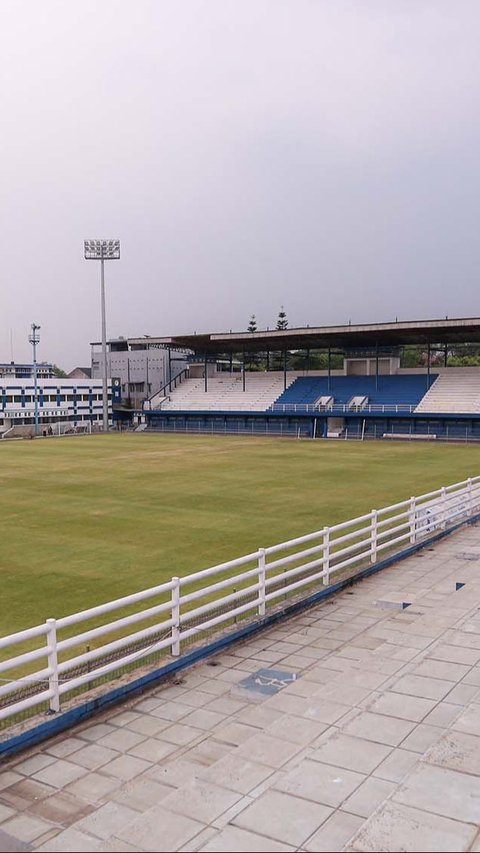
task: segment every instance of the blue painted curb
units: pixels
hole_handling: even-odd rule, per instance
[[[405,559],[428,546],[450,535],[464,526],[473,524],[480,520],[480,512],[466,521],[460,522],[453,527],[439,532],[427,540],[409,547],[359,572],[352,577],[346,578],[319,591],[278,611],[195,650],[133,681],[58,715],[51,715],[46,721],[23,733],[0,742],[0,757],[6,757],[36,744],[65,730],[92,716],[103,709],[137,693],[142,693],[147,687],[152,686],[169,676],[198,662],[243,639],[250,637],[263,629],[298,613],[350,586]]]

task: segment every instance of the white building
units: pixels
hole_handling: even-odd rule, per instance
[[[71,424],[72,428],[91,423],[93,428],[100,426],[103,421],[103,392],[101,379],[40,378],[37,385],[40,433],[57,423]],[[0,433],[4,433],[15,426],[34,427],[35,419],[35,391],[33,378],[18,379],[11,376],[0,376]],[[111,385],[109,382],[109,423],[112,424],[112,404]]]

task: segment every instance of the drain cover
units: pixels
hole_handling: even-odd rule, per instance
[[[456,592],[465,586],[465,583],[463,582],[456,582],[455,586]]]
[[[376,600],[376,606],[382,609],[391,610],[403,610],[411,606],[411,602],[399,602],[384,600]]]

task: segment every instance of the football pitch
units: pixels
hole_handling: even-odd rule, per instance
[[[1,443],[0,539],[1,549],[0,635],[38,624],[49,617],[59,617],[162,582],[320,528],[480,473],[476,446],[402,443],[314,441],[270,438],[122,434]]]

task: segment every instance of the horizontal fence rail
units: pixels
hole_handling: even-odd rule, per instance
[[[413,405],[409,404],[369,404],[367,403],[353,404],[328,403],[324,405],[316,403],[275,403],[270,406],[270,411],[288,414],[303,413],[308,413],[317,414],[321,413],[334,414],[348,414],[361,412],[375,414],[410,414],[415,411],[417,404]]]
[[[480,511],[480,477],[474,477],[357,517],[269,547],[262,547],[249,554],[124,597],[58,619],[48,618],[44,624],[0,638],[0,726],[4,727],[39,711],[55,713],[61,709],[61,699],[70,699],[79,693],[168,655],[176,657],[195,639],[207,635],[216,629],[228,627],[245,617],[261,619],[267,611],[292,595],[306,593],[329,584],[333,576],[374,563],[387,551],[393,553],[418,542],[428,541],[435,533],[453,526]]]

